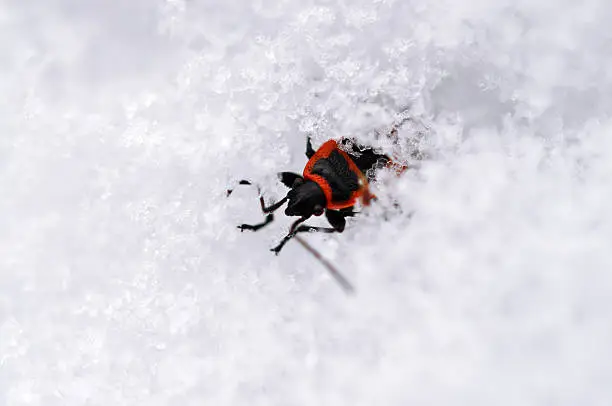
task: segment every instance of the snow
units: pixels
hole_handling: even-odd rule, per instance
[[[612,34],[609,29],[612,5],[602,0],[428,1],[227,0],[35,1],[5,0],[0,12],[0,250],[0,405],[456,405],[612,405],[612,326],[611,319],[612,163]],[[261,219],[255,189],[241,188],[228,199],[224,191],[244,176],[260,182],[270,202],[286,191],[273,176],[279,170],[301,171],[307,133],[317,146],[328,138],[350,134],[373,143],[375,130],[389,127],[405,108],[414,120],[400,130],[401,146],[378,140],[379,145],[416,166],[397,180],[387,174],[375,188],[380,200],[351,222],[343,235],[305,235],[306,239],[339,268],[358,289],[348,297],[300,244],[290,242],[277,258],[268,250],[284,235],[291,220],[282,216],[259,233],[240,233],[236,225]],[[416,144],[426,155],[419,163],[409,156]]]

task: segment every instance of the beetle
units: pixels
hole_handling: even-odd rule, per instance
[[[293,172],[280,172],[278,176],[280,181],[290,189],[286,196],[277,202],[266,207],[263,195],[258,187],[261,210],[266,216],[263,222],[256,224],[242,224],[237,227],[241,230],[257,231],[274,221],[274,212],[287,203],[284,215],[300,217],[292,223],[287,235],[271,251],[278,255],[286,243],[293,238],[321,262],[347,293],[352,293],[354,289],[347,279],[315,249],[297,234],[303,232],[342,233],[346,225],[346,217],[352,217],[356,214],[354,208],[358,201],[367,206],[376,197],[369,191],[369,183],[375,180],[377,171],[383,167],[387,167],[399,175],[406,170],[409,166],[398,163],[387,155],[376,151],[374,147],[361,145],[353,138],[342,138],[337,141],[333,139],[326,141],[315,152],[310,137],[306,139],[306,156],[308,160],[301,175]],[[402,118],[395,124],[391,126],[391,131],[384,136],[395,144],[399,144],[398,130],[405,122],[414,121],[408,114],[407,108],[401,112]],[[319,227],[302,224],[313,216],[320,216],[324,214],[331,227]],[[240,180],[239,185],[254,185],[248,180]],[[227,196],[231,194],[234,189],[228,189]],[[377,131],[377,136],[382,135]]]
[[[241,230],[257,231],[274,221],[274,212],[287,203],[284,213],[288,216],[299,216],[297,220],[293,222],[287,235],[271,250],[277,255],[287,242],[301,232],[343,233],[346,225],[346,217],[355,216],[354,206],[360,201],[367,206],[374,197],[369,190],[369,182],[375,179],[376,171],[384,167],[390,167],[401,173],[405,167],[396,163],[387,155],[376,151],[373,147],[360,145],[352,138],[331,139],[325,142],[315,151],[308,136],[306,146],[306,156],[308,160],[301,175],[293,172],[280,172],[278,176],[280,181],[290,189],[286,196],[277,202],[266,207],[261,191],[259,197],[262,212],[266,215],[264,222],[256,224],[242,224],[237,227]],[[324,214],[331,227],[320,227],[301,224],[313,216],[320,216]],[[239,185],[253,185],[249,180],[240,180]],[[228,196],[233,190],[228,190]]]

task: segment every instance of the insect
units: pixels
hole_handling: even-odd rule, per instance
[[[394,168],[398,173],[407,168],[396,163],[388,156],[378,152],[372,147],[359,145],[353,138],[343,138],[337,141],[332,139],[325,142],[315,151],[309,138],[307,138],[306,153],[308,160],[301,175],[293,172],[280,172],[278,176],[280,181],[290,189],[286,196],[277,202],[267,206],[260,190],[259,197],[262,211],[266,216],[263,222],[256,224],[242,224],[237,227],[242,231],[257,231],[274,221],[274,212],[287,203],[284,215],[300,217],[292,223],[287,235],[271,250],[278,254],[289,240],[294,238],[309,251],[319,259],[347,291],[353,291],[347,280],[313,248],[296,234],[307,232],[342,233],[346,225],[346,218],[355,216],[354,206],[360,201],[367,206],[374,197],[369,190],[369,182],[375,179],[377,170],[386,167]],[[307,219],[324,214],[331,227],[321,227],[304,224]],[[252,185],[250,180],[240,180],[239,185]],[[227,195],[231,194],[232,190],[228,190]]]

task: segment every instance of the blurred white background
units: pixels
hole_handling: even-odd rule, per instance
[[[0,10],[0,401],[0,405],[353,405],[612,405],[612,273],[612,136],[612,4],[603,0],[566,1],[388,0],[373,1],[245,0],[2,0]],[[261,182],[270,201],[286,192],[275,180],[275,171],[303,169],[305,136],[311,134],[315,144],[347,134],[372,142],[373,130],[389,126],[404,107],[426,129],[421,146],[429,155],[417,169],[377,186],[380,202],[349,223],[344,235],[306,235],[307,239],[346,274],[357,287],[356,297],[346,297],[314,259],[297,244],[289,244],[278,258],[268,251],[284,234],[291,221],[280,214],[271,226],[255,234],[239,233],[235,225],[260,220],[255,190],[243,189],[226,199],[224,190],[240,177]],[[414,125],[399,131],[403,143],[415,136]],[[402,210],[387,212],[395,200]]]

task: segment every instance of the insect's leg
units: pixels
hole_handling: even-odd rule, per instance
[[[271,213],[266,216],[264,222],[252,225],[250,224],[242,224],[236,227],[242,231],[247,230],[253,231],[256,231],[264,227],[273,221],[274,217],[275,216]]]
[[[308,159],[310,159],[315,153],[315,151],[312,145],[310,136],[307,137],[306,151],[305,153]]]
[[[296,228],[286,236],[283,239],[277,246],[270,250],[278,254],[285,244],[292,238],[296,236],[296,234],[303,232],[317,232],[330,233],[343,232],[335,228],[325,227],[321,227],[305,225],[301,225]]]
[[[276,252],[274,253],[278,255],[278,254],[283,247],[290,239],[294,237],[297,231],[299,225],[303,222],[307,220],[310,216],[304,216],[294,222],[291,227],[289,232],[281,241],[277,246],[271,249],[271,251]]]
[[[340,214],[341,212],[344,217],[354,217],[355,215],[359,213],[359,212],[354,211],[354,206],[349,206],[351,207],[344,208],[339,210]]]
[[[248,224],[242,224],[237,227],[242,231],[247,230],[256,231],[262,228],[270,223],[274,220],[274,216],[273,212],[283,205],[287,200],[288,198],[286,197],[275,203],[267,207],[266,208],[265,203],[263,197],[264,196],[260,196],[260,201],[262,212],[265,214],[267,214],[264,222],[252,225]]]
[[[301,225],[295,230],[294,234],[296,234],[302,232],[317,232],[328,233],[343,232],[335,228],[325,227],[312,226],[306,225]]]
[[[291,232],[283,239],[279,245],[271,250],[278,254],[287,241],[294,237],[297,234],[303,232],[311,232],[334,233],[341,233],[344,229],[345,221],[343,217],[338,217],[342,219],[342,223],[340,222],[332,224],[333,228],[327,227],[322,227],[306,225],[300,225]]]
[[[286,202],[288,198],[286,197],[280,200],[280,201],[269,206],[265,206],[264,198],[261,192],[261,188],[259,186],[255,185],[257,188],[260,201],[260,205],[263,213],[270,213],[276,210]],[[250,181],[246,180],[241,180],[237,183],[240,185],[254,185]],[[231,195],[234,189],[227,189],[227,196]],[[298,177],[300,175],[294,174]]]
[[[346,223],[345,216],[341,211],[331,210],[327,209],[325,213],[327,219],[332,226],[334,231],[343,232],[345,228]],[[319,230],[314,230],[317,231]]]
[[[266,207],[264,201],[263,196],[260,196],[260,202],[261,208],[263,213],[271,213],[275,211],[279,208],[288,200],[287,196],[282,199],[281,200]]]
[[[266,206],[259,186],[256,186],[258,190],[259,197],[261,209],[264,214],[267,214],[265,220],[261,223],[250,225],[252,224],[242,224],[237,227],[242,231],[247,230],[256,231],[262,228],[267,225],[274,220],[273,212],[282,206],[286,202],[288,198],[286,197],[275,203],[270,205],[271,206]],[[253,185],[250,181],[246,180],[240,180],[238,184],[241,185]],[[233,189],[229,189],[227,192],[228,197],[233,191]]]

